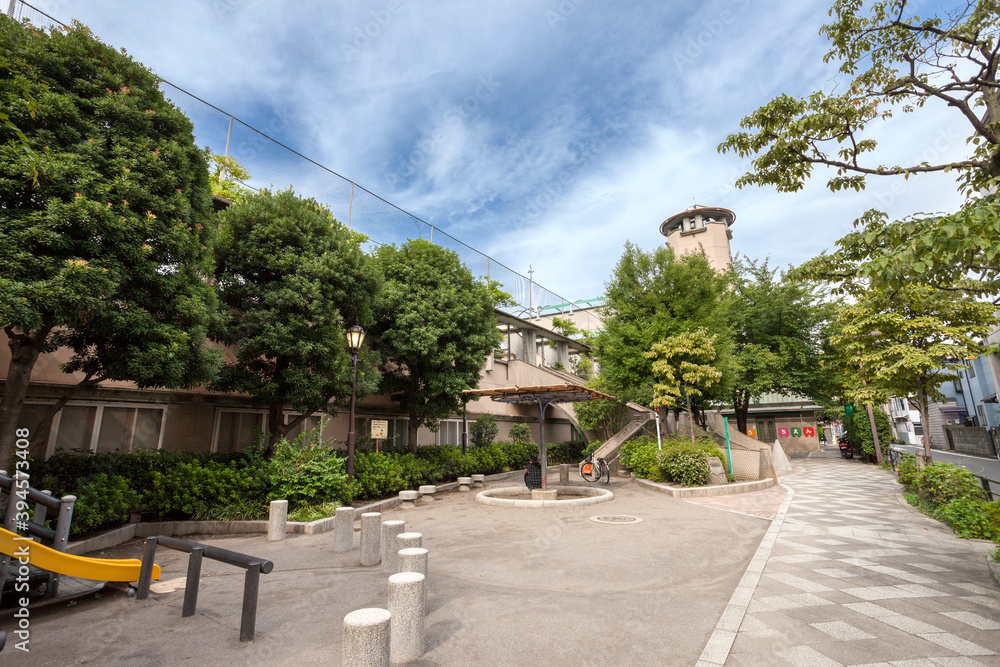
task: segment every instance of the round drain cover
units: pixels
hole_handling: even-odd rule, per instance
[[[604,515],[600,516],[591,517],[591,520],[595,522],[609,524],[633,524],[642,522],[643,520],[637,517],[625,515]]]

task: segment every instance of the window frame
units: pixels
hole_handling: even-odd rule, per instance
[[[210,451],[213,453],[218,453],[218,440],[221,423],[221,417],[224,412],[247,414],[258,414],[262,415],[261,426],[261,430],[266,433],[268,429],[268,411],[265,409],[216,407],[215,411],[213,427],[213,432]]]
[[[93,407],[97,409],[93,424],[87,451],[96,454],[103,417],[104,408],[120,408],[136,410],[141,409],[158,409],[162,410],[159,433],[156,450],[162,450],[166,426],[167,417],[169,412],[169,405],[164,403],[104,402],[82,400],[69,402],[58,411],[54,417],[50,429],[49,438],[45,448],[45,455],[46,459],[54,454],[64,408],[70,407]],[[47,406],[53,404],[40,401],[25,401],[30,404]],[[133,441],[135,419],[137,413],[133,412],[132,419]],[[127,452],[133,452],[133,444],[131,440]]]

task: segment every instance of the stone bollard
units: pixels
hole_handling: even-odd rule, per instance
[[[401,507],[406,508],[412,508],[416,507],[415,502],[419,497],[420,495],[418,491],[409,490],[399,491],[399,497],[401,501]]]
[[[364,566],[374,566],[379,564],[381,559],[381,547],[380,543],[381,531],[381,513],[377,512],[368,512],[361,515],[360,563]]]
[[[474,474],[471,476],[474,486],[479,487],[483,487],[485,480],[485,474]]]
[[[472,485],[472,481],[471,477],[459,477],[457,481],[459,485],[459,491],[465,492],[470,491],[470,486]]]
[[[377,608],[366,608],[351,612],[344,617],[343,628],[342,663],[343,667],[387,667],[390,663],[390,631],[391,615],[388,610]]]
[[[398,571],[398,552],[399,548],[396,543],[398,535],[404,532],[405,526],[405,521],[399,520],[390,520],[382,523],[381,528],[381,560],[383,566],[393,573]]]
[[[417,572],[427,576],[428,556],[428,550],[424,548],[405,548],[399,550],[399,562],[400,572]]]
[[[424,653],[425,583],[425,575],[415,572],[404,572],[391,575],[388,580],[388,608],[391,615],[390,626],[390,659],[392,663],[403,663],[417,659]]]
[[[348,507],[339,507],[335,509],[334,528],[334,551],[338,553],[352,551],[354,544],[354,530],[355,512],[354,508]]]
[[[276,500],[270,502],[267,541],[277,541],[285,539],[286,535],[288,504],[288,500]]]
[[[569,485],[569,480],[570,464],[560,464],[559,469],[559,483],[562,485]]]
[[[398,534],[396,539],[397,549],[398,550],[409,548],[420,547],[422,546],[422,534],[415,532],[404,532]]]
[[[434,497],[433,497],[437,490],[435,485],[421,485],[418,490],[421,495],[421,500],[430,502],[434,500]]]

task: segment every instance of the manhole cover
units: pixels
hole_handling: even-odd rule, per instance
[[[633,524],[642,522],[643,520],[637,517],[624,515],[605,515],[592,517],[591,520],[595,522],[609,524]]]

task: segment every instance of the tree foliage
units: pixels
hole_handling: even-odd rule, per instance
[[[980,281],[959,286],[981,294],[1000,292],[1000,257],[997,183],[1000,178],[1000,103],[998,78],[1000,39],[1000,12],[994,0],[960,3],[947,14],[922,18],[908,0],[880,0],[865,7],[861,0],[835,0],[830,13],[833,21],[821,30],[833,45],[824,60],[838,64],[841,75],[851,78],[832,92],[817,91],[801,99],[782,94],[747,117],[740,124],[745,130],[728,136],[718,150],[753,158],[753,170],[739,178],[736,185],[770,185],[782,192],[799,191],[818,165],[834,168],[827,185],[830,190],[864,189],[868,176],[904,176],[935,172],[954,172],[967,201],[960,211],[947,215],[919,215],[889,224],[881,211],[870,211],[855,223],[856,231],[840,240],[837,254],[850,262],[865,257],[856,267],[860,275],[892,289],[912,279],[953,286],[957,279],[971,273]],[[966,126],[969,151],[964,159],[892,163],[879,159],[878,144],[868,131],[870,123],[885,123],[897,115],[916,112],[929,102],[949,110],[953,124]],[[837,260],[828,265],[835,273],[842,268]]]
[[[212,375],[213,359],[202,345],[215,308],[211,286],[205,280],[210,271],[210,193],[204,154],[194,146],[191,122],[162,96],[155,76],[128,56],[96,40],[84,26],[48,33],[3,18],[0,22],[0,50],[12,68],[0,68],[0,105],[8,119],[0,128],[0,321],[8,337],[12,356],[0,411],[0,464],[11,456],[21,409],[31,372],[38,355],[66,345],[74,351],[66,371],[82,371],[90,385],[103,380],[132,380],[141,386],[184,386],[203,381]]]
[[[686,254],[678,257],[671,248],[662,246],[647,252],[627,242],[624,251],[607,286],[604,313],[604,328],[598,335],[596,343],[601,365],[601,375],[608,390],[623,399],[649,405],[653,399],[654,377],[650,360],[644,355],[657,343],[666,338],[687,331],[703,328],[715,334],[721,362],[728,348],[727,300],[726,292],[729,276],[715,271],[703,254]]]
[[[251,189],[243,184],[250,180],[250,175],[246,168],[231,156],[220,156],[206,149],[206,156],[209,163],[209,175],[213,195],[220,197],[229,201],[234,201],[251,193]]]
[[[376,273],[354,237],[327,209],[311,199],[298,198],[291,190],[274,193],[266,190],[242,197],[220,214],[216,277],[219,293],[226,310],[223,324],[215,334],[216,341],[233,347],[233,356],[225,358],[213,390],[245,393],[268,410],[269,450],[303,418],[332,404],[343,404],[351,395],[352,365],[345,337],[346,328],[358,318],[364,325],[372,320],[370,308],[378,283]],[[362,355],[358,378],[360,396],[372,391],[378,382],[373,359]],[[283,410],[286,405],[301,414],[284,425]]]
[[[416,451],[418,428],[423,425],[434,427],[438,421],[460,410],[463,404],[463,391],[477,386],[485,360],[501,341],[494,311],[493,293],[489,286],[477,281],[455,253],[425,240],[416,239],[399,246],[381,246],[374,257],[385,281],[376,301],[374,331],[383,355],[383,387],[409,416],[409,447]]]
[[[595,400],[573,403],[572,408],[582,428],[596,432],[600,440],[608,440],[624,426],[628,415],[628,408],[626,401],[616,398],[612,400]],[[598,376],[595,380],[588,382],[586,386],[596,390],[608,393],[609,389],[602,377]]]
[[[702,327],[690,332],[686,332],[669,337],[654,345],[645,356],[653,360],[652,369],[655,378],[653,406],[675,407],[682,397],[686,402],[690,420],[692,446],[694,443],[694,420],[691,408],[692,399],[703,395],[706,390],[719,382],[723,375],[715,366],[718,356],[714,343],[715,337]]]

